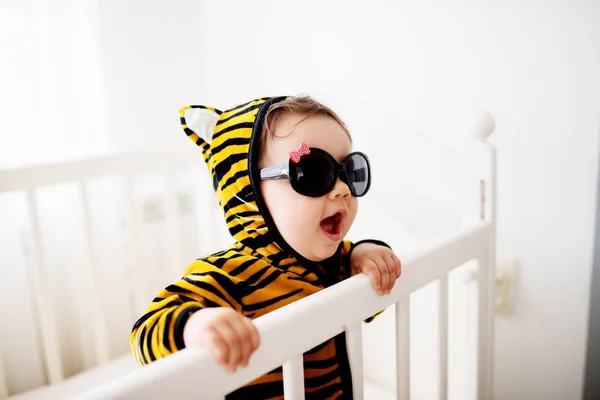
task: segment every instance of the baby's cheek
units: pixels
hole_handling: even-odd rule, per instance
[[[275,224],[282,235],[291,229],[290,225],[293,225],[293,220],[290,219],[290,210],[293,205],[290,205],[290,194],[288,189],[284,184],[288,185],[290,184],[282,180],[278,180],[276,181],[265,181],[261,182],[261,189],[264,200]]]
[[[322,210],[315,205],[313,199],[297,194],[288,197],[282,202],[278,204],[279,208],[279,214],[276,223],[282,235],[287,242],[295,248],[308,246],[315,233],[315,229],[319,227]]]
[[[308,235],[313,235],[315,229],[319,227],[323,213],[323,206],[319,203],[317,198],[312,198],[298,195],[298,197],[290,201],[291,208],[289,211],[294,221],[294,225]]]
[[[294,205],[293,215],[295,231],[294,234],[294,240],[297,246],[302,248],[302,252],[310,251],[315,247],[315,241],[322,237],[319,234],[321,221],[323,213],[323,206],[318,198],[303,197],[295,200]]]

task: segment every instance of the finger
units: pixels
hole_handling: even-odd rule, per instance
[[[393,259],[396,266],[397,274],[398,279],[401,276],[402,272],[402,267],[401,262],[397,256],[393,253],[392,254],[392,259]]]
[[[389,290],[389,285],[390,281],[388,269],[385,262],[383,258],[379,257],[375,259],[376,263],[381,275],[381,294],[387,293]]]
[[[219,332],[213,328],[209,328],[206,333],[206,345],[211,351],[216,360],[222,365],[227,366],[227,361],[229,357],[229,348],[226,342]]]
[[[253,351],[257,349],[259,347],[260,343],[260,337],[258,331],[256,327],[250,318],[244,318],[243,321],[246,325],[250,331],[250,336],[252,345],[252,349]]]
[[[247,366],[249,357],[253,350],[253,346],[251,336],[251,332],[245,322],[244,322],[247,318],[240,315],[239,318],[235,318],[229,321],[229,323],[234,330],[235,330],[238,337],[241,341],[241,355],[238,364],[243,366]]]
[[[395,284],[398,277],[397,272],[397,268],[392,256],[390,255],[385,258],[387,269],[388,267],[388,272],[390,280],[390,291],[392,290]]]
[[[388,257],[382,257],[383,261],[385,265],[386,271],[388,278],[388,287],[387,294],[390,294],[395,282],[396,278],[396,273],[394,264],[390,263],[387,258]]]
[[[239,327],[239,322],[241,315],[237,315],[236,317],[228,320],[226,322],[231,330],[232,334],[233,345],[235,346],[232,352],[232,356],[230,357],[230,361],[233,366],[234,372],[237,368],[237,367],[243,364],[245,357],[246,349],[246,345],[249,349],[251,346],[245,342],[250,342],[245,337],[245,329]]]
[[[368,276],[371,282],[374,289],[379,293],[381,289],[382,280],[381,279],[381,274],[378,268],[376,263],[372,260],[367,260],[363,262],[361,267],[362,271]]]
[[[235,371],[242,352],[242,346],[241,341],[237,334],[230,324],[226,321],[222,321],[222,322],[215,327],[215,328],[223,338],[229,350],[227,361],[228,368],[233,372]]]

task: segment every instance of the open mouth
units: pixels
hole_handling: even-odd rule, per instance
[[[328,237],[332,240],[341,240],[341,225],[342,219],[346,216],[347,212],[344,210],[335,212],[333,215],[323,219],[320,223],[321,228],[324,233]]]

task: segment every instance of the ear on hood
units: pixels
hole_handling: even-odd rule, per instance
[[[216,108],[198,105],[184,106],[180,110],[180,114],[181,124],[185,132],[191,140],[205,151],[209,148],[213,133],[222,112]]]

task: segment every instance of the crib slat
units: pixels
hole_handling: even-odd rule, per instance
[[[494,306],[493,302],[494,290],[493,260],[488,253],[478,260],[479,265],[478,276],[478,313],[477,318],[478,322],[477,347],[477,399],[487,400],[492,398],[491,386],[492,384],[492,366],[490,365],[492,357],[493,335],[492,327],[493,329]]]
[[[303,356],[301,355],[297,356],[283,365],[284,391],[284,396],[286,400],[304,400],[305,396],[304,381],[304,375]]]
[[[353,400],[363,400],[364,394],[363,362],[362,343],[362,322],[358,322],[349,327],[346,332],[346,345],[348,353],[353,385]]]
[[[396,361],[397,373],[396,377],[397,399],[402,400],[410,400],[410,296],[408,295],[396,303]]]
[[[90,202],[88,192],[85,181],[78,181],[78,187],[82,204],[83,214],[85,253],[85,262],[84,269],[86,276],[83,280],[84,294],[88,299],[90,308],[90,314],[94,338],[96,362],[102,364],[110,360],[110,348],[107,328],[97,287],[98,267],[95,262],[97,258],[97,253],[94,244],[92,228]]]
[[[172,269],[174,279],[180,279],[184,271],[184,266],[186,265],[183,254],[183,246],[179,213],[177,191],[174,183],[173,170],[171,166],[167,172],[167,191],[165,209],[166,209],[165,216],[168,234],[171,247],[170,260],[170,265]]]
[[[464,396],[464,400],[478,400],[477,395],[478,381],[477,349],[478,343],[478,323],[477,319],[478,301],[478,285],[475,284],[467,286],[466,318],[466,323],[467,327],[465,340],[466,342],[466,357],[465,374],[466,380],[465,384],[466,392]],[[469,261],[469,266],[478,270],[478,260]]]
[[[145,275],[141,258],[140,219],[136,202],[133,171],[126,177],[125,186],[125,196],[127,211],[127,230],[128,238],[127,242],[129,267],[128,268],[130,272],[129,281],[131,284],[132,307],[131,308],[133,321],[137,320],[147,307],[147,299],[145,295],[145,287],[143,278]]]
[[[448,276],[446,275],[439,279],[438,283],[439,331],[438,337],[439,343],[439,400],[446,400],[448,395]]]
[[[54,299],[51,282],[47,273],[47,266],[42,239],[41,224],[37,204],[37,197],[35,189],[29,189],[27,193],[28,203],[28,210],[33,238],[33,249],[35,256],[35,262],[27,269],[28,279],[31,284],[32,293],[34,300],[39,339],[41,343],[44,359],[46,376],[49,384],[56,383],[64,379],[63,368],[59,345],[54,306]]]

